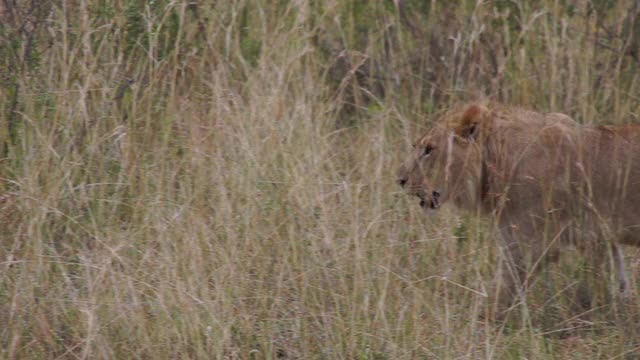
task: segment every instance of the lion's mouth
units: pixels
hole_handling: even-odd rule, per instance
[[[420,200],[420,207],[424,209],[430,209],[434,210],[439,208],[440,206],[440,192],[434,190],[431,194],[430,199],[425,199],[425,197],[423,194],[419,194],[418,197]]]
[[[420,207],[424,209],[432,209],[434,210],[439,208],[440,207],[440,203],[438,197],[439,196],[434,196],[429,200],[427,200],[420,196]]]

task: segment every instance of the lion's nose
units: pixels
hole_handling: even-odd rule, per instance
[[[398,184],[402,187],[404,187],[406,185],[407,181],[407,179],[405,178],[399,178],[396,180]]]
[[[439,191],[435,190],[436,191],[432,191],[432,196],[434,199],[438,199],[440,196],[441,195]]]

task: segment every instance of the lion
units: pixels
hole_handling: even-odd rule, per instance
[[[621,290],[625,295],[629,290],[629,282],[624,269],[621,244],[640,246],[640,126],[631,124],[611,126],[581,125],[566,115],[558,113],[543,113],[496,103],[476,102],[457,107],[440,117],[426,133],[415,142],[414,148],[397,172],[397,182],[409,194],[417,197],[422,207],[432,212],[447,202],[460,209],[489,216],[493,219],[504,255],[501,268],[504,286],[496,291],[498,298],[513,300],[518,291],[525,290],[530,279],[545,259],[556,261],[562,244],[569,244],[584,252],[588,251],[598,261],[612,260]]]

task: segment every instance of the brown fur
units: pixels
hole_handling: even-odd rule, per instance
[[[420,197],[423,207],[437,208],[441,203],[450,202],[462,209],[493,216],[506,256],[504,272],[508,291],[512,293],[520,286],[526,287],[527,279],[544,255],[557,255],[558,245],[570,243],[582,250],[589,250],[597,259],[606,260],[611,253],[623,290],[629,289],[618,242],[640,247],[640,125],[602,126],[582,126],[564,114],[552,113],[545,114],[493,103],[485,104],[475,103],[460,107],[442,116],[427,133],[416,142],[415,147],[397,173],[398,181],[410,194]]]

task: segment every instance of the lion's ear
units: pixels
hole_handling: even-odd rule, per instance
[[[484,120],[488,117],[486,116],[489,112],[489,109],[484,106],[476,104],[473,104],[468,107],[461,116],[460,121],[456,127],[456,132],[458,136],[468,139],[475,138],[483,124]]]

